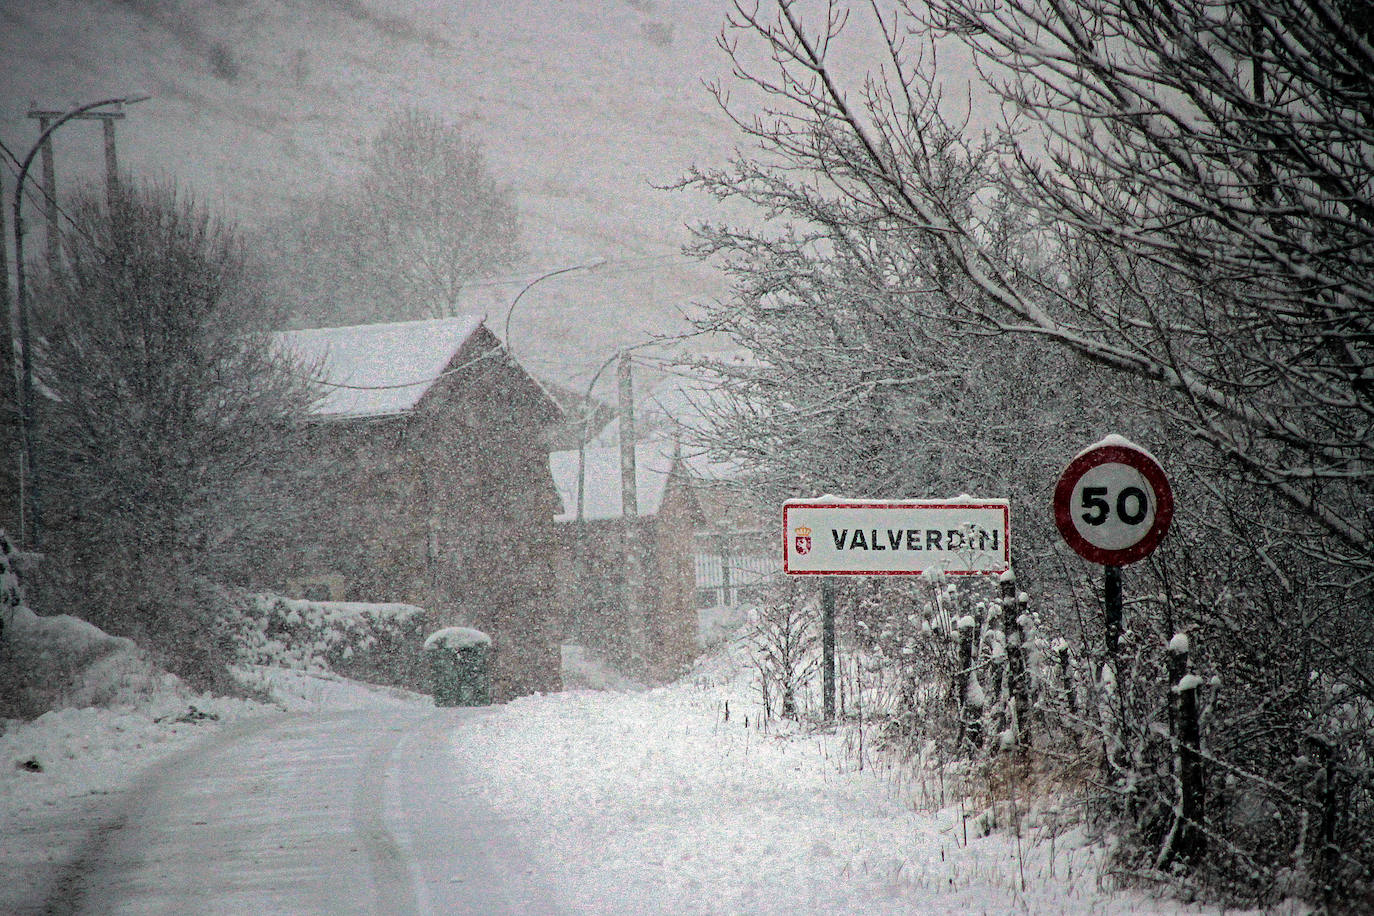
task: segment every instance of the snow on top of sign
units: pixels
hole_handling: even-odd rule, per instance
[[[1100,440],[1082,449],[1074,456],[1074,460],[1089,452],[1106,447],[1116,447],[1129,449],[1144,454],[1157,464],[1159,464],[1158,460],[1149,450],[1118,434],[1112,433]]]
[[[616,448],[588,448],[584,450],[583,475],[583,520],[591,521],[622,518],[624,511],[621,487],[620,449]],[[672,457],[657,443],[642,443],[636,446],[636,502],[638,514],[642,516],[657,515],[672,466]],[[554,519],[560,523],[577,520],[579,451],[574,450],[551,453],[549,459],[551,473],[564,508]]]
[[[413,408],[446,368],[456,353],[482,324],[482,317],[469,315],[448,318],[279,332],[275,343],[306,367],[318,366],[325,382],[313,411],[317,416],[340,417],[384,416],[403,413]]]

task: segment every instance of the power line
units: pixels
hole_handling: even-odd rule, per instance
[[[76,220],[45,187],[40,186],[36,187],[30,182],[26,182],[22,192],[36,205],[49,205],[56,208],[57,212],[69,223],[72,229],[78,232],[92,243],[97,242],[90,232]],[[9,147],[0,140],[0,149],[8,158],[7,164],[11,173],[18,177],[21,164],[20,160]],[[37,199],[36,195],[41,195],[42,200]]]

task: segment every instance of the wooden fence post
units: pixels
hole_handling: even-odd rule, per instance
[[[1008,663],[1008,675],[1011,699],[1014,704],[1018,750],[1023,751],[1030,746],[1030,717],[1029,694],[1024,653],[1024,632],[1020,624],[1020,614],[1021,604],[1018,600],[1014,573],[1009,569],[1002,577],[1000,583],[1000,599],[1003,615],[1003,625]]]
[[[1078,714],[1078,707],[1076,689],[1072,676],[1069,646],[1066,640],[1061,638],[1056,641],[1054,649],[1057,657],[1062,690],[1070,716],[1076,718]]]
[[[1323,902],[1329,906],[1335,891],[1335,881],[1339,848],[1336,842],[1336,835],[1340,812],[1337,783],[1338,773],[1335,747],[1329,742],[1313,734],[1308,740],[1316,750],[1315,756],[1322,773],[1319,799],[1320,815],[1318,825],[1319,848],[1316,858],[1316,880]]]
[[[984,699],[974,671],[976,640],[979,628],[975,619],[971,614],[964,614],[958,620],[959,644],[959,671],[958,676],[960,733],[977,749],[982,745],[982,718],[984,707]]]
[[[1206,836],[1202,829],[1205,813],[1205,788],[1200,745],[1200,716],[1198,702],[1198,691],[1203,681],[1189,671],[1190,639],[1182,633],[1173,637],[1168,646],[1168,672],[1171,684],[1171,705],[1174,711],[1172,718],[1176,726],[1176,767],[1179,793],[1176,828],[1172,834],[1170,847],[1163,852],[1167,860],[1175,855],[1190,865],[1196,863],[1206,849]]]

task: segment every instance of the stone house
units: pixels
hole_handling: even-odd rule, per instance
[[[324,383],[303,443],[297,499],[300,521],[284,527],[276,556],[266,559],[277,587],[289,594],[323,600],[404,602],[429,609],[436,626],[474,626],[492,636],[495,661],[495,699],[561,689],[558,622],[554,617],[555,516],[560,507],[547,462],[549,435],[562,415],[543,387],[517,365],[478,316],[283,332],[276,336],[281,349],[320,373]]]

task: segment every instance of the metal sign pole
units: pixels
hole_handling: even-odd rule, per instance
[[[1114,565],[1105,565],[1104,571],[1105,639],[1108,660],[1114,663],[1118,654],[1119,642],[1123,627],[1123,605],[1121,567]]]
[[[834,577],[827,576],[822,578],[821,604],[822,614],[822,667],[823,716],[825,721],[830,722],[835,719],[836,703],[835,616],[836,593]]]

